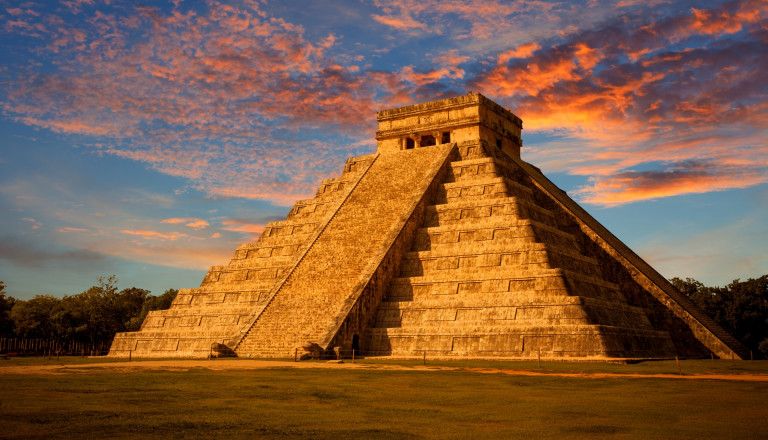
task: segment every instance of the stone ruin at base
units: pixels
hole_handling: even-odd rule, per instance
[[[150,312],[139,332],[117,334],[111,348],[110,357],[207,357],[213,352],[248,357],[291,357],[310,341],[325,351],[358,349],[365,356],[452,358],[495,358],[632,359],[694,357],[744,358],[746,349],[543,175],[540,170],[520,159],[522,120],[480,94],[470,95],[378,112],[377,152],[348,159],[341,176],[323,181],[314,198],[296,202],[285,220],[268,224],[257,242],[240,245],[228,265],[211,267],[199,288],[181,290],[168,310]]]

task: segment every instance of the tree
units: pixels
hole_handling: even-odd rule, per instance
[[[753,350],[758,350],[761,342],[768,338],[768,274],[756,279],[751,278],[746,281],[735,280],[724,288],[726,292],[722,292],[724,307],[722,320],[727,323],[727,328],[731,329],[735,334],[739,335],[748,347]]]
[[[56,329],[51,317],[54,316],[60,307],[60,299],[49,295],[37,295],[29,301],[16,301],[10,315],[13,320],[17,335],[26,338],[52,339],[58,337]]]
[[[6,286],[4,282],[0,280],[0,337],[7,338],[12,337],[14,332],[14,323],[11,317],[11,311],[13,308],[16,301],[14,297],[6,297],[6,294],[5,290]]]
[[[98,277],[98,284],[75,296],[72,300],[78,319],[79,325],[75,330],[79,335],[84,336],[87,341],[94,347],[109,334],[109,330],[115,327],[114,321],[115,317],[111,309],[111,303],[113,303],[117,294],[117,277],[113,275],[106,278],[102,277]]]
[[[677,288],[686,295],[717,322],[754,352],[761,351],[768,355],[768,274],[755,279],[751,278],[745,281],[735,280],[724,287],[708,287],[690,277],[685,280],[674,278],[669,281]]]
[[[144,302],[140,312],[129,321],[126,326],[128,331],[136,331],[140,330],[142,324],[150,311],[169,309],[178,292],[178,289],[167,289],[161,296],[148,296]]]

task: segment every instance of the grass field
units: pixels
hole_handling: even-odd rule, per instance
[[[23,359],[0,360],[0,438],[280,438],[298,436],[309,438],[442,438],[765,438],[768,431],[768,381],[752,381],[629,377],[633,374],[677,373],[676,362],[650,362],[633,365],[578,363],[526,363],[504,362],[433,362],[451,367],[529,370],[545,373],[539,376],[437,370],[429,371],[411,369],[422,362],[399,362],[407,369],[299,369],[289,368],[215,371],[204,367],[181,371],[150,369],[115,372],[107,366],[78,369],[58,374],[3,374],[2,366],[57,364],[53,359]],[[684,374],[768,374],[768,362],[717,361],[714,368],[709,361],[682,361]],[[100,359],[68,358],[58,363],[65,364],[104,362]],[[619,373],[628,377],[596,377],[600,373]],[[583,373],[584,377],[563,377],[562,373]]]

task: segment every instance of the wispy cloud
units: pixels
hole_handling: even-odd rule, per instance
[[[651,20],[642,15],[628,15],[623,21],[570,35],[558,44],[543,48],[534,42],[500,53],[495,68],[480,71],[470,80],[474,87],[504,102],[523,118],[526,129],[568,137],[587,149],[576,154],[563,144],[541,145],[533,157],[567,155],[555,170],[592,177],[588,186],[576,192],[585,202],[603,205],[613,205],[654,198],[751,186],[768,180],[768,147],[762,139],[768,138],[768,93],[764,85],[768,82],[768,62],[762,54],[768,51],[766,28],[768,5],[761,1],[736,1],[705,9],[690,9],[660,20]],[[689,169],[691,163],[707,164],[708,170]]]
[[[687,2],[611,2],[596,0],[581,4],[541,1],[398,0],[391,2],[373,1],[376,11],[369,18],[398,32],[401,28],[425,36],[441,35],[453,45],[466,40],[476,46],[442,47],[427,57],[434,65],[408,63],[383,72],[357,62],[366,57],[340,45],[344,35],[308,33],[303,27],[271,14],[266,5],[248,1],[189,6],[182,3],[168,11],[141,5],[127,15],[111,7],[88,8],[84,2],[71,2],[66,9],[51,13],[28,4],[0,19],[2,29],[38,42],[35,51],[52,66],[28,65],[5,84],[2,110],[25,124],[67,134],[87,135],[96,151],[145,163],[161,172],[190,180],[190,186],[211,196],[264,199],[283,206],[312,195],[320,178],[335,174],[346,157],[364,151],[360,142],[373,136],[375,110],[453,95],[459,90],[479,90],[522,116],[526,130],[556,135],[569,142],[545,143],[527,155],[559,166],[552,170],[594,177],[578,194],[586,202],[611,205],[653,198],[754,185],[765,180],[768,152],[764,142],[768,125],[767,3],[760,0],[734,1],[690,8]],[[706,177],[678,167],[688,160],[714,165]],[[577,153],[568,143],[585,146]],[[78,11],[78,21],[66,10]]]
[[[204,229],[210,225],[207,221],[197,218],[168,218],[161,220],[161,223],[172,224],[182,224],[195,230],[200,230]]]
[[[2,104],[5,112],[26,124],[66,134],[86,135],[103,139],[98,148],[103,152],[150,164],[161,172],[190,179],[197,188],[215,196],[275,199],[280,204],[312,193],[318,180],[343,162],[363,135],[370,137],[374,130],[374,118],[361,119],[360,115],[374,115],[376,110],[397,103],[409,102],[402,91],[409,87],[394,73],[359,70],[359,66],[344,63],[349,57],[336,58],[328,53],[336,44],[336,35],[328,34],[311,40],[305,37],[303,28],[266,13],[256,2],[244,2],[234,5],[210,1],[206,8],[166,11],[149,7],[136,7],[132,21],[109,12],[81,10],[90,18],[68,22],[63,12],[42,12],[30,22],[38,26],[33,30],[9,30],[39,42],[38,52],[57,59],[54,71],[28,69],[9,82]],[[328,145],[316,138],[329,136],[335,130],[346,143]],[[406,71],[407,80],[419,82],[418,74]],[[79,11],[84,4],[75,2],[68,6]],[[440,72],[433,79],[457,72]]]
[[[264,231],[265,225],[261,224],[255,224],[243,219],[232,218],[234,219],[223,220],[222,225],[222,229],[224,230],[237,232],[244,233],[252,237],[255,237],[259,235]]]
[[[151,239],[172,240],[170,241],[176,240],[180,238],[188,237],[188,235],[186,234],[176,232],[166,233],[150,230],[121,230],[120,232],[124,234],[139,236],[145,238]]]
[[[38,268],[53,267],[77,268],[84,264],[102,264],[106,259],[105,255],[100,253],[82,249],[64,248],[57,246],[51,246],[41,247],[37,242],[17,236],[2,236],[0,240],[0,260],[4,260],[27,267]]]

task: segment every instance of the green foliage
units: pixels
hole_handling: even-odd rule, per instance
[[[6,286],[4,282],[0,280],[0,337],[11,337],[14,333],[14,323],[11,317],[11,311],[16,301],[14,297],[6,297],[5,290]]]
[[[171,288],[159,297],[151,296],[148,290],[132,287],[118,291],[115,275],[107,277],[100,277],[97,284],[78,294],[59,298],[48,295],[38,295],[27,302],[5,297],[4,283],[0,282],[0,334],[4,337],[17,337],[39,339],[51,339],[84,342],[95,346],[101,343],[109,343],[117,332],[130,331],[138,328],[146,315],[150,311],[169,307],[177,291]]]
[[[724,287],[708,287],[693,279],[689,278],[683,280],[676,278],[671,279],[672,284],[693,301],[716,321],[733,335],[740,340],[752,351],[768,354],[768,274],[755,279],[751,278],[745,281],[735,280]]]
[[[33,299],[26,301],[17,301],[10,313],[14,322],[17,335],[26,338],[32,338],[51,339],[56,337],[55,324],[53,320],[54,316],[59,312],[60,302],[58,298],[48,295],[36,295]]]
[[[169,289],[159,296],[148,296],[144,302],[139,314],[126,323],[127,331],[137,331],[139,330],[147,315],[151,311],[169,309],[178,292],[178,289]]]

